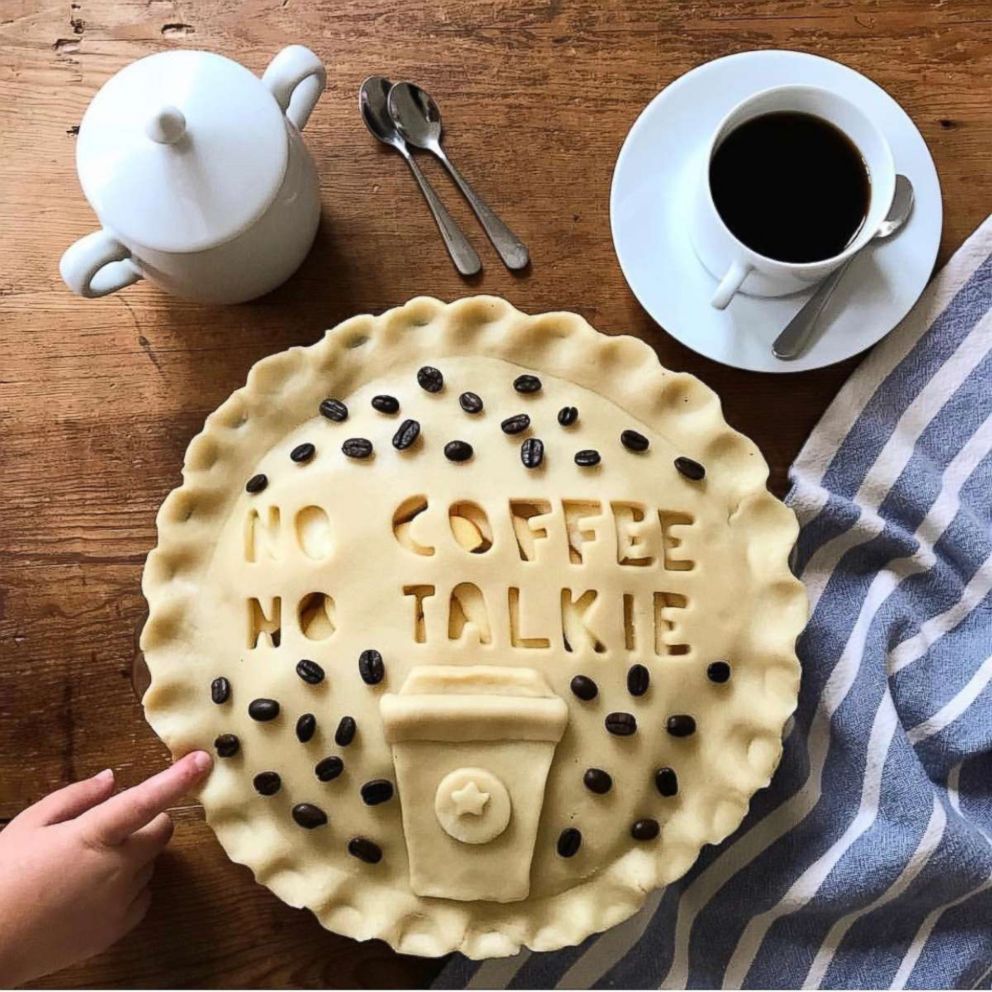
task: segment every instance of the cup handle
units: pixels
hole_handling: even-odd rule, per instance
[[[734,260],[725,274],[710,301],[712,306],[717,309],[722,310],[726,308],[746,278],[752,270],[752,266],[740,260]]]
[[[268,86],[280,107],[297,129],[302,131],[311,113],[324,90],[326,83],[326,71],[324,65],[314,52],[301,45],[291,45],[279,52],[268,65],[262,77],[262,82]]]
[[[142,279],[143,275],[134,263],[129,249],[105,230],[98,230],[77,241],[65,251],[60,261],[60,273],[67,286],[76,294],[85,298],[97,298],[111,294]]]

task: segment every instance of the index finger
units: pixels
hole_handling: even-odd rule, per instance
[[[114,796],[83,814],[78,821],[91,837],[105,844],[119,844],[174,803],[200,779],[211,766],[212,760],[207,752],[197,751],[187,755],[165,770],[137,785]]]

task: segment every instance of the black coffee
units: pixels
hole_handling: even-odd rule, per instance
[[[710,165],[710,184],[715,206],[730,231],[749,248],[769,258],[794,263],[818,262],[840,253],[856,235],[864,221],[871,196],[868,169],[858,149],[840,129],[815,115],[798,112],[775,112],[753,118],[731,131],[716,149]]]

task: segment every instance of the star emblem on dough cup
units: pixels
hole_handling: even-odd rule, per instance
[[[490,798],[490,794],[480,790],[475,781],[471,780],[462,788],[453,792],[451,796],[457,815],[462,816],[468,815],[475,816],[481,816]]]

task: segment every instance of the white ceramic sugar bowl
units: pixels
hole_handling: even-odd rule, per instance
[[[279,52],[260,79],[238,63],[210,52],[181,50],[155,54],[126,66],[102,87],[83,116],[77,141],[77,168],[82,188],[103,227],[73,244],[60,259],[61,275],[72,291],[84,297],[104,297],[145,277],[177,296],[208,303],[235,303],[258,297],[284,282],[301,264],[313,241],[321,213],[316,169],[300,135],[325,85],[325,67],[311,50],[296,44]]]

